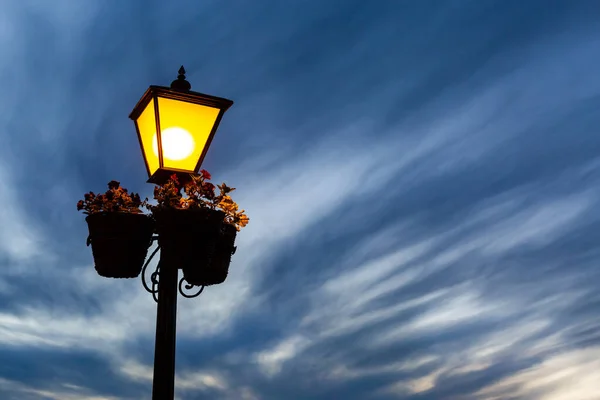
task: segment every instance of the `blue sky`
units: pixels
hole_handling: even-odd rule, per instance
[[[176,396],[181,400],[206,399],[487,399],[591,400],[600,398],[599,248],[600,162],[600,72],[600,4],[595,1],[490,1],[486,0],[352,1],[131,1],[3,0],[0,16],[0,186],[0,398],[8,400],[122,400],[150,398],[156,305],[138,280],[118,281],[97,277],[86,242],[87,226],[74,207],[85,191],[100,191],[112,178],[147,196],[151,194],[133,125],[127,116],[149,84],[168,85],[182,63],[195,90],[233,99],[203,165],[216,179],[237,187],[236,198],[252,220],[240,234],[227,283],[206,289],[198,299],[179,301]]]

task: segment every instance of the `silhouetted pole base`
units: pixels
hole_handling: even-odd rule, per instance
[[[159,263],[159,278],[157,316],[155,349],[152,400],[174,400],[175,359],[176,339],[177,284],[178,269],[170,263],[161,261]]]

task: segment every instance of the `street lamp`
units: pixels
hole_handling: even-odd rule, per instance
[[[177,175],[180,181],[185,181],[197,174],[224,113],[234,103],[230,100],[190,91],[191,86],[185,78],[185,70],[182,65],[177,79],[171,83],[170,88],[151,85],[129,115],[135,124],[150,183],[164,184],[172,174]],[[157,248],[144,265],[142,271],[142,281],[145,289],[152,294],[157,303],[157,316],[152,400],[174,400],[176,331],[177,289],[185,298],[197,297],[205,288],[201,285],[196,293],[190,294],[185,292],[194,288],[193,284],[184,284],[184,277],[178,282],[178,268],[182,268],[163,251],[156,269],[151,275],[151,285],[146,282],[146,270],[151,259],[156,254]],[[231,255],[235,250],[233,243],[235,232],[226,240],[213,238],[220,233],[210,233],[208,239],[213,242],[217,241],[217,250]],[[159,232],[159,243],[179,240],[176,234]],[[222,282],[224,277],[210,283],[214,284]],[[193,230],[197,228],[191,226],[185,229]]]
[[[185,70],[182,65],[177,79],[171,83],[170,88],[158,86],[150,86],[139,101],[129,116],[135,123],[137,133],[149,178],[148,182],[162,184],[174,173],[184,179],[197,173],[207,152],[224,112],[234,103],[230,100],[190,91],[191,85],[185,78]]]

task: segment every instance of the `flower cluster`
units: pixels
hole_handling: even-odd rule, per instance
[[[103,194],[96,194],[93,192],[86,193],[83,200],[79,200],[77,204],[77,210],[82,211],[86,214],[92,214],[106,212],[116,212],[141,213],[141,207],[147,202],[141,200],[139,194],[135,193],[128,193],[127,189],[120,186],[120,182],[114,180],[108,183],[108,190]]]
[[[127,189],[121,187],[119,181],[112,181],[107,184],[109,189],[105,194],[86,193],[83,200],[78,201],[77,209],[87,214],[93,214],[107,212],[142,213],[141,207],[144,206],[152,212],[162,209],[170,208],[181,209],[202,209],[219,210],[225,213],[225,223],[235,226],[238,231],[249,223],[249,219],[244,210],[239,210],[238,206],[233,200],[230,195],[235,189],[223,183],[217,186],[210,182],[211,176],[206,170],[202,170],[200,175],[191,177],[189,181],[182,185],[176,174],[172,175],[168,181],[161,185],[154,188],[154,198],[158,204],[152,205],[145,200],[143,202],[137,193],[128,193]]]
[[[154,197],[157,202],[156,206],[148,204],[146,206],[151,212],[163,208],[194,209],[203,209],[220,210],[225,213],[225,222],[234,226],[238,231],[249,223],[249,219],[245,214],[245,210],[238,210],[238,206],[231,198],[229,194],[236,189],[229,187],[224,183],[217,186],[210,182],[211,176],[209,172],[205,170],[201,170],[199,176],[194,176],[186,184],[181,184],[178,178],[175,174],[171,176],[169,180],[162,185],[154,187]]]
[[[223,184],[219,185],[220,193],[220,197],[218,205],[217,203],[217,208],[225,212],[226,216],[224,221],[229,224],[234,225],[238,231],[249,223],[249,217],[245,214],[245,210],[238,210],[238,206],[227,193],[228,193],[236,189],[234,188],[228,188]]]
[[[219,196],[215,193],[216,188],[215,185],[210,182],[211,176],[209,172],[205,170],[201,170],[199,176],[192,176],[191,180],[183,186],[184,193],[188,196],[183,201],[183,208],[206,208],[215,209]]]

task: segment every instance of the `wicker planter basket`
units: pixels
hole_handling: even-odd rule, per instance
[[[225,214],[220,211],[205,209],[163,209],[154,212],[161,251],[161,260],[183,270],[184,277],[188,283],[200,286],[221,283],[214,275],[211,270],[212,261],[220,238]]]
[[[91,243],[96,272],[101,276],[112,278],[134,278],[139,275],[143,266],[151,240],[154,227],[153,221],[147,216],[142,214],[120,213],[105,213],[93,214],[86,217],[89,231],[88,245]]]

